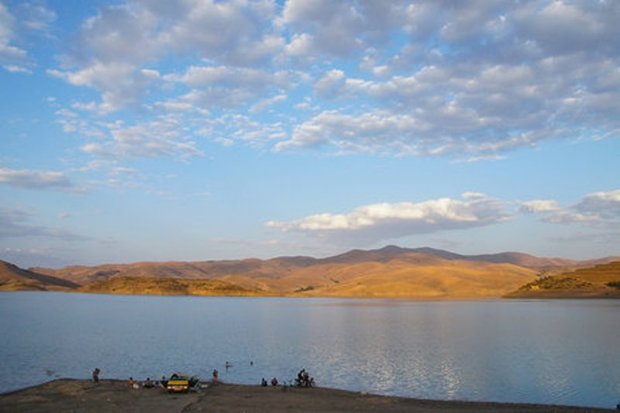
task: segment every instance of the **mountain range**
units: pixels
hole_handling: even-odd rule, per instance
[[[503,297],[545,279],[550,279],[571,271],[604,265],[620,260],[620,256],[584,261],[555,258],[542,258],[515,252],[480,255],[463,255],[431,248],[406,248],[388,246],[377,250],[354,250],[328,258],[316,258],[303,256],[254,259],[186,262],[148,262],[125,264],[109,264],[94,266],[70,266],[58,269],[42,268],[20,269],[3,261],[0,270],[0,289],[9,290],[23,289],[56,290],[126,294],[285,296],[422,298],[426,299],[475,298]],[[614,294],[616,288],[595,282],[604,289],[599,294]],[[541,288],[533,288],[520,296],[534,296]],[[606,282],[620,281],[620,275],[612,269],[610,275],[613,280]],[[555,295],[570,297],[570,288]]]

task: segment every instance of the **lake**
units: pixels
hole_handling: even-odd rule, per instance
[[[390,395],[446,400],[450,399],[562,404],[613,408],[620,400],[620,300],[547,300],[425,301],[358,299],[249,298],[130,296],[37,292],[0,292],[0,393],[61,377],[88,378],[95,367],[101,368],[101,378],[158,378],[180,370],[210,380],[212,370],[218,368],[221,381],[258,385],[262,377],[291,381],[301,368],[306,368],[321,386]],[[225,369],[226,360],[234,365]]]

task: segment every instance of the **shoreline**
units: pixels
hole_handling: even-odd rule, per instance
[[[379,395],[321,387],[309,388],[231,384],[209,384],[205,389],[185,394],[170,394],[159,388],[130,389],[125,380],[104,379],[97,383],[81,379],[57,379],[42,384],[0,394],[0,412],[25,412],[86,411],[98,413],[122,411],[131,412],[147,411],[156,413],[161,412],[270,412],[274,413],[303,411],[308,412],[343,412],[347,411],[401,413],[410,412],[417,413],[496,412],[513,413],[536,412],[558,412],[577,413],[618,411],[613,409],[570,406],[512,403],[431,400]]]
[[[601,296],[584,296],[570,295],[562,296],[558,295],[552,296],[511,296],[507,295],[501,296],[394,296],[388,295],[384,296],[378,295],[361,296],[343,295],[312,295],[290,294],[238,295],[208,295],[204,294],[200,295],[189,295],[150,293],[139,294],[129,293],[118,293],[71,290],[0,290],[0,293],[53,293],[108,296],[141,297],[191,297],[214,298],[247,298],[260,299],[264,298],[307,299],[323,299],[368,300],[408,301],[429,302],[470,302],[493,301],[545,301],[549,300],[553,301],[572,300],[578,301],[601,300],[619,300],[620,296],[609,295]]]

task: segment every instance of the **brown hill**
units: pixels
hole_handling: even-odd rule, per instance
[[[554,274],[587,265],[583,262],[551,258],[541,258],[519,253],[507,253],[471,256],[461,255],[446,251],[429,248],[408,249],[395,246],[389,246],[376,250],[354,250],[328,258],[296,257],[281,257],[265,260],[253,259],[192,262],[152,262],[125,264],[110,264],[91,267],[83,266],[66,267],[57,270],[45,269],[35,269],[40,272],[85,286],[123,277],[132,279],[143,278],[168,280],[158,284],[154,280],[141,286],[147,291],[161,291],[167,285],[173,292],[189,286],[171,285],[169,279],[198,280],[217,280],[229,283],[257,294],[304,296],[452,298],[497,297],[505,295],[528,283],[534,282],[541,274]],[[138,287],[130,287],[125,280],[124,286],[100,284],[98,288],[116,289],[128,293],[141,291]]]
[[[304,277],[304,273],[294,274],[298,285],[305,285],[293,291],[298,295],[309,296],[374,297],[442,299],[451,298],[479,298],[500,297],[513,286],[536,279],[536,271],[507,264],[472,263],[465,261],[436,261],[431,264],[413,265],[408,261],[394,260],[386,263],[363,263],[343,266],[339,265],[321,267],[320,277]]]
[[[493,254],[471,255],[463,255],[443,250],[425,247],[421,248],[404,248],[391,245],[377,250],[353,250],[343,254],[319,260],[323,262],[347,262],[380,261],[385,262],[397,258],[401,258],[415,254],[423,254],[427,256],[448,260],[481,262],[501,264],[511,264],[524,267],[538,269],[545,273],[590,266],[620,260],[620,257],[608,257],[599,259],[582,261],[562,258],[556,258],[538,257],[528,254],[516,252],[505,252]]]
[[[337,256],[320,259],[308,257],[282,257],[265,260],[256,259],[194,262],[137,263],[89,267],[79,266],[46,271],[51,275],[67,279],[90,288],[91,283],[125,277],[133,278],[200,280],[218,280],[233,284],[249,291],[273,295],[312,296],[443,298],[498,297],[513,291],[520,286],[536,279],[537,270],[504,263],[495,263],[473,260],[445,251],[426,249],[407,249],[391,246],[377,250],[366,251],[355,250]],[[125,286],[121,288],[114,284],[115,288],[126,293],[139,292],[140,288]],[[147,286],[147,290],[157,290],[162,284],[174,289],[178,287],[159,283],[159,287]],[[99,283],[96,289],[113,288]]]
[[[244,288],[234,284],[219,280],[198,280],[170,278],[126,277],[117,277],[102,281],[98,281],[79,288],[79,292],[118,294],[162,295],[201,296],[253,296],[264,295],[261,291]]]
[[[506,296],[510,298],[620,298],[620,261],[597,265],[591,267],[578,269],[574,271],[543,278],[527,284]]]
[[[5,291],[15,291],[32,290],[45,291],[52,290],[59,291],[70,290],[78,287],[78,285],[67,280],[54,277],[47,275],[39,274],[35,272],[22,269],[10,263],[0,260],[0,290]]]

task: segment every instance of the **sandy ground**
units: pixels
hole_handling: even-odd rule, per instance
[[[574,413],[616,411],[610,410],[536,405],[434,401],[380,396],[323,388],[290,388],[221,384],[186,394],[169,394],[161,389],[130,389],[123,380],[103,380],[97,384],[84,380],[60,379],[35,387],[0,395],[0,412],[154,412],[271,412],[378,412],[411,413],[436,412],[450,413],[461,412],[502,412],[506,413],[541,412]]]

